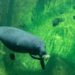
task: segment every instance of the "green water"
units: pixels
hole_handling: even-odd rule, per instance
[[[45,70],[42,70],[39,62],[40,61],[34,60],[27,54],[25,54],[15,53],[16,57],[16,60],[14,61],[10,60],[9,55],[12,52],[9,50],[0,42],[0,75],[75,75],[75,0],[0,0],[0,26],[11,26],[19,28],[29,32],[40,37],[45,43],[46,45],[46,50],[50,57],[46,62],[45,60],[46,65]],[[62,21],[58,23],[57,23],[57,22],[58,21],[54,20],[58,18],[63,20]],[[53,22],[55,22],[54,24],[56,24],[56,23],[58,24],[54,26],[53,24]]]

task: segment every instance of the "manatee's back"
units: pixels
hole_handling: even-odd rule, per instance
[[[5,39],[6,36],[6,40],[8,38],[12,39],[10,38],[14,39],[13,38],[15,39],[21,37],[19,38],[23,37],[27,38],[25,37],[29,38],[27,37],[33,38],[34,36],[33,35],[29,33],[19,29],[14,27],[3,26],[1,27],[0,28],[0,38],[3,39],[1,38]]]
[[[42,42],[39,38],[25,31],[14,27],[2,26],[2,27],[0,27],[0,38],[2,40],[2,39],[6,39],[6,40],[9,39],[10,40],[12,39],[14,41],[18,40],[18,41],[21,40],[21,37],[22,39],[25,39],[30,41],[31,40],[31,41],[36,41],[37,44],[38,42]],[[18,39],[19,39],[19,40]]]
[[[20,35],[24,35],[25,32],[16,28],[12,27],[11,27],[4,26],[0,27],[0,37],[1,41],[3,39],[13,39],[11,40],[15,39],[16,41],[16,38],[22,36]],[[26,33],[26,35],[27,35],[27,34]]]

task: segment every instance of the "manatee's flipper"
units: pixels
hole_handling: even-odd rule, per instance
[[[45,65],[44,58],[42,57],[38,57],[35,55],[31,55],[30,53],[30,56],[34,59],[35,59],[39,60],[41,65],[42,69],[45,69]]]
[[[37,55],[31,55],[30,53],[30,56],[34,59],[40,60],[40,57],[35,56]]]
[[[15,60],[15,55],[16,54],[12,53],[9,55],[11,60]]]
[[[41,57],[40,62],[42,69],[45,69],[45,63],[43,57],[42,59]]]

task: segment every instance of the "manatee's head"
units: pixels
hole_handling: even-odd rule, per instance
[[[40,56],[45,59],[47,60],[50,56],[49,57],[49,53],[48,55],[46,51],[46,46],[44,45],[40,47],[40,51],[39,56]]]
[[[48,58],[50,57],[46,52],[46,46],[45,45],[41,45],[40,49],[39,50],[40,62],[42,69],[45,69],[45,64],[44,60],[50,59]]]

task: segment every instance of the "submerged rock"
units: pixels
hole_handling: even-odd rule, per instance
[[[73,6],[74,11],[75,10],[75,6]]]
[[[74,21],[75,19],[75,14],[73,17]]]
[[[65,21],[61,18],[55,18],[52,23],[54,23],[51,25],[56,26],[60,24],[58,23]]]

